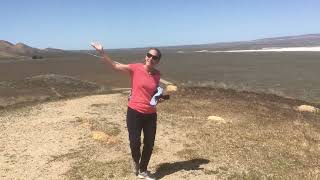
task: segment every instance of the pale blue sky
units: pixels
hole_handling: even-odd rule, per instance
[[[99,41],[107,48],[122,48],[195,44],[247,40],[269,37],[315,33],[320,33],[320,0],[228,0],[164,0],[158,1],[134,0],[89,0],[53,0],[49,1],[43,0],[0,0],[0,17],[0,39],[15,43],[22,42],[34,47],[42,48],[51,47],[65,49],[89,49],[89,41]]]

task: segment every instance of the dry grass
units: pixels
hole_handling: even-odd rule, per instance
[[[234,179],[267,179],[269,178],[284,179],[307,176],[312,177],[319,177],[320,157],[320,115],[318,114],[296,112],[293,107],[301,103],[300,101],[282,98],[276,96],[243,92],[238,92],[231,90],[195,88],[184,89],[165,105],[161,106],[160,111],[167,115],[162,120],[168,122],[186,132],[188,140],[184,145],[185,149],[177,153],[178,156],[185,159],[204,158],[209,160],[213,164],[212,169],[205,172],[211,172],[221,178]],[[208,115],[217,115],[229,120],[229,123],[223,124],[219,124],[212,122],[206,120]]]
[[[129,161],[125,160],[119,161],[103,162],[88,160],[90,161],[82,161],[73,166],[73,168],[68,171],[65,175],[66,175],[68,179],[74,180],[83,179],[120,179],[129,175],[130,173],[129,167],[130,165]]]
[[[104,134],[108,137],[113,138],[117,140],[111,142],[97,139],[90,137],[89,141],[85,139],[81,141],[82,147],[68,153],[56,156],[52,156],[52,161],[72,161],[71,168],[63,175],[68,179],[122,179],[130,175],[131,171],[129,158],[125,156],[117,159],[118,160],[101,160],[97,157],[101,156],[104,157],[109,156],[111,157],[115,155],[111,152],[119,151],[119,149],[123,148],[124,144],[117,139],[118,136],[121,131],[119,125],[111,122],[104,118],[87,119],[85,118],[77,118],[74,125],[87,126],[91,132],[100,132]],[[93,104],[92,107],[96,108],[105,106],[103,104]]]
[[[179,91],[169,100],[158,106],[158,129],[156,142],[151,165],[156,177],[166,179],[269,179],[316,179],[320,177],[320,113],[302,113],[297,111],[293,108],[301,104],[309,104],[319,107],[319,105],[296,100],[283,98],[272,95],[243,92],[238,92],[233,90],[202,88],[179,87]],[[126,96],[120,95],[116,102],[100,103],[93,102],[87,109],[87,116],[75,117],[72,121],[74,128],[82,126],[87,128],[87,135],[78,140],[82,147],[65,153],[51,157],[51,162],[56,163],[70,162],[70,169],[63,175],[68,179],[129,179],[133,177],[130,170],[130,155],[126,149],[128,149],[127,134],[124,119]],[[111,143],[94,140],[90,135],[94,131],[102,132],[117,139],[117,143]],[[227,123],[218,123],[206,119],[209,116],[218,116],[225,119]],[[24,107],[20,112],[18,108],[14,111],[21,116],[30,112],[29,107]],[[0,110],[5,115],[11,111]],[[109,112],[121,112],[116,115]]]
[[[151,167],[159,178],[197,179],[199,175],[205,179],[317,179],[320,173],[320,115],[315,113],[303,113],[295,111],[293,107],[303,104],[317,105],[297,100],[282,98],[274,95],[243,92],[237,92],[233,90],[202,88],[179,88],[178,92],[168,101],[160,105],[158,109],[159,125]],[[308,99],[318,102],[317,85],[318,79],[317,75],[319,64],[319,53],[300,53],[294,54],[280,53],[265,53],[245,55],[205,54],[178,54],[174,53],[166,53],[165,62],[160,64],[165,79],[187,84],[194,84],[218,87],[228,87],[236,89],[253,90],[289,95],[303,99]],[[12,113],[19,117],[23,117],[34,111],[28,105],[45,101],[59,101],[63,98],[70,98],[93,94],[110,93],[113,87],[127,87],[129,83],[128,77],[119,75],[106,66],[104,62],[92,57],[84,55],[71,55],[60,57],[53,57],[40,60],[10,61],[2,61],[0,70],[3,74],[0,81],[0,116]],[[91,105],[88,115],[95,118],[83,119],[79,118],[74,121],[74,128],[88,122],[88,137],[80,137],[79,142],[83,147],[64,154],[52,156],[51,161],[60,163],[71,162],[70,170],[65,174],[67,179],[125,179],[129,177],[130,166],[128,160],[130,156],[125,149],[129,147],[124,141],[127,137],[124,121],[125,111],[111,103]],[[138,62],[143,56],[144,50],[137,53],[133,52],[121,53],[113,52],[112,57],[116,60],[126,63]],[[93,140],[90,135],[91,131],[103,132],[109,136],[116,137],[119,143],[107,143]],[[207,116],[218,116],[224,118],[228,123],[218,123],[207,120]],[[117,112],[123,112],[123,117],[118,114],[113,117],[106,118],[108,111]],[[122,98],[118,105],[125,108],[126,98]],[[301,73],[301,62],[308,73]],[[178,64],[184,64],[182,68],[176,68]],[[286,65],[285,71],[279,64]],[[57,97],[55,90],[63,97]],[[10,119],[4,120],[0,122],[10,122]],[[270,74],[270,69],[275,73]],[[0,126],[1,131],[5,128]]]

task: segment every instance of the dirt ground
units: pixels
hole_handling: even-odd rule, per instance
[[[302,102],[293,100],[283,99],[276,96],[250,93],[236,93],[232,91],[228,91],[201,89],[185,89],[170,100],[159,105],[157,136],[153,155],[149,165],[149,169],[157,179],[281,179],[320,178],[320,129],[320,114],[295,112],[294,107]],[[65,99],[22,107],[5,109],[1,110],[0,131],[0,173],[1,179],[137,179],[131,174],[130,161],[130,152],[125,120],[127,97],[126,93],[95,95],[76,98]],[[206,118],[211,115],[222,117],[226,121],[213,121]]]
[[[89,96],[81,98],[46,103],[20,109],[14,112],[6,113],[1,117],[1,162],[0,169],[1,179],[63,179],[67,178],[76,179],[107,179],[111,178],[120,179],[134,179],[135,177],[131,175],[130,166],[130,152],[125,121],[126,105],[126,95],[116,94],[105,95]],[[150,164],[150,170],[155,170],[155,166],[162,163],[175,162],[180,160],[171,155],[183,149],[182,144],[178,143],[182,139],[186,137],[175,136],[175,143],[171,142],[174,135],[169,136],[165,135],[169,129],[163,125],[159,124],[156,145],[154,152],[159,151],[159,147],[167,148],[164,152],[160,154],[155,153]],[[90,172],[92,168],[99,168],[101,175]],[[170,178],[179,177],[179,173],[166,176],[166,178]],[[97,132],[102,132],[99,138],[99,133],[96,135]],[[84,166],[83,163],[89,163]],[[195,171],[198,175],[200,172]]]

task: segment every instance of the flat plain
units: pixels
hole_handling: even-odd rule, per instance
[[[320,113],[297,112],[296,107],[303,104],[312,105],[319,108],[319,53],[293,53],[213,54],[188,52],[180,53],[173,51],[165,51],[160,67],[164,78],[178,85],[178,91],[171,95],[171,99],[158,105],[158,126],[154,152],[149,166],[153,175],[159,179],[318,179],[320,175],[320,145]],[[99,59],[82,53],[65,56],[46,57],[38,60],[24,59],[15,60],[3,59],[0,63],[0,91],[1,95],[0,124],[0,179],[135,179],[130,170],[130,154],[125,119],[129,82],[128,75],[115,72],[108,67]],[[145,50],[113,51],[109,54],[116,60],[125,63],[132,62],[142,62]]]

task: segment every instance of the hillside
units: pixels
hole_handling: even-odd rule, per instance
[[[150,169],[155,176],[160,179],[319,179],[319,170],[320,114],[296,112],[295,107],[306,102],[282,98],[277,96],[219,89],[199,88],[181,88],[170,100],[159,105],[157,136],[153,155],[150,164]],[[0,130],[0,173],[3,179],[13,179],[17,177],[24,179],[136,179],[130,172],[130,154],[126,129],[125,120],[127,92],[86,96],[81,98],[64,99],[21,107],[12,107],[1,110]],[[224,119],[208,119],[208,116],[218,116]]]
[[[36,56],[43,56],[49,53],[65,53],[65,51],[59,49],[49,48],[44,49],[44,50],[32,47],[22,43],[13,44],[7,41],[1,40],[0,41],[0,58],[22,58]]]
[[[40,53],[41,50],[34,48],[31,47],[27,45],[22,43],[18,43],[14,45],[14,44],[11,43],[6,41],[0,40],[0,53],[3,54],[10,54],[12,56],[29,56],[31,55]]]

